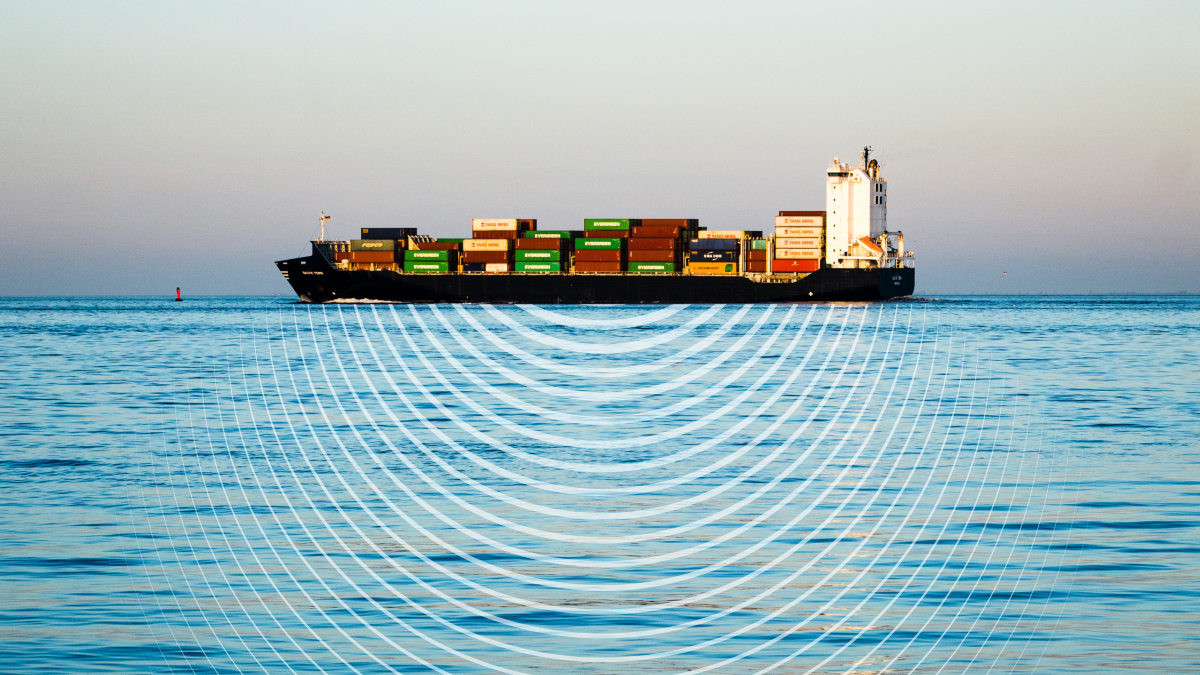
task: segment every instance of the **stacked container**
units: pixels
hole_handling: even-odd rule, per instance
[[[560,273],[566,270],[569,259],[568,245],[569,239],[561,237],[532,237],[526,236],[514,241],[515,246],[514,271],[518,273]]]
[[[737,275],[742,240],[744,233],[737,231],[738,236],[731,236],[735,231],[719,231],[711,232],[700,231],[700,238],[689,241],[689,251],[688,272],[694,275]]]
[[[632,226],[627,244],[627,272],[634,274],[670,274],[682,272],[683,233],[695,233],[698,223],[697,219],[641,219],[640,225]]]
[[[747,267],[747,271],[753,273],[763,273],[767,272],[768,243],[766,239],[756,238],[747,241],[747,249],[746,253]]]
[[[464,272],[484,272],[499,273],[511,271],[512,240],[505,238],[471,238],[462,241],[462,267]]]
[[[813,272],[818,270],[825,255],[825,211],[781,211],[776,220],[774,248],[774,260],[772,260],[772,273]]]
[[[404,273],[442,273],[457,272],[459,268],[459,254],[460,244],[456,242],[432,241],[432,237],[410,237],[409,247],[404,253]]]
[[[402,243],[392,239],[358,239],[350,241],[350,252],[335,253],[335,260],[339,262],[349,262],[353,270],[370,270],[393,269],[396,258],[396,249],[403,249]]]
[[[625,249],[624,244],[629,230],[611,230],[624,233],[625,237],[603,237],[592,234],[597,230],[585,230],[586,237],[574,239],[574,271],[578,273],[619,273],[623,270],[625,259]]]
[[[472,238],[479,239],[518,239],[522,232],[536,230],[536,219],[472,219]]]

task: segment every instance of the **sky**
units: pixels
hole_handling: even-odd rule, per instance
[[[709,2],[164,3],[112,2],[0,2],[0,296],[184,293],[188,294],[292,294],[272,261],[307,253],[322,211],[330,215],[329,237],[354,238],[360,227],[413,227],[437,236],[466,236],[472,217],[537,217],[541,229],[581,229],[584,217],[689,217],[712,229],[770,229],[777,211],[824,209],[824,171],[834,156],[854,159],[870,144],[889,182],[889,229],[902,231],[917,260],[917,293],[1200,293],[1200,2],[877,3]]]

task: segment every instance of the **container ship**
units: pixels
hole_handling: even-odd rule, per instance
[[[905,250],[903,233],[887,229],[887,181],[866,147],[856,167],[835,158],[828,168],[825,211],[779,210],[771,230],[709,230],[691,218],[586,218],[582,230],[541,230],[535,218],[474,218],[470,238],[437,238],[420,234],[416,228],[361,228],[360,240],[325,240],[323,213],[321,238],[311,242],[311,255],[275,262],[303,303],[339,302],[601,304],[736,303],[879,300],[912,295],[915,281],[914,253]]]

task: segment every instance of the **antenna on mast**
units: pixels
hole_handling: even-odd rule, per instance
[[[872,149],[870,146],[865,146],[862,153],[863,167],[864,171],[868,167],[869,157],[870,153]]]
[[[324,212],[321,212],[320,216],[321,232],[319,241],[324,243],[325,239],[325,223],[332,218],[324,214]]]

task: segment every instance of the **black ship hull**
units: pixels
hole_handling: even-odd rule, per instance
[[[302,302],[321,303],[327,302],[378,301],[406,303],[639,304],[772,303],[814,301],[872,301],[912,295],[916,274],[913,268],[853,269],[825,268],[802,277],[779,276],[767,282],[741,276],[602,274],[486,274],[482,273],[402,274],[391,271],[348,271],[335,268],[315,247],[312,255],[275,262]]]

